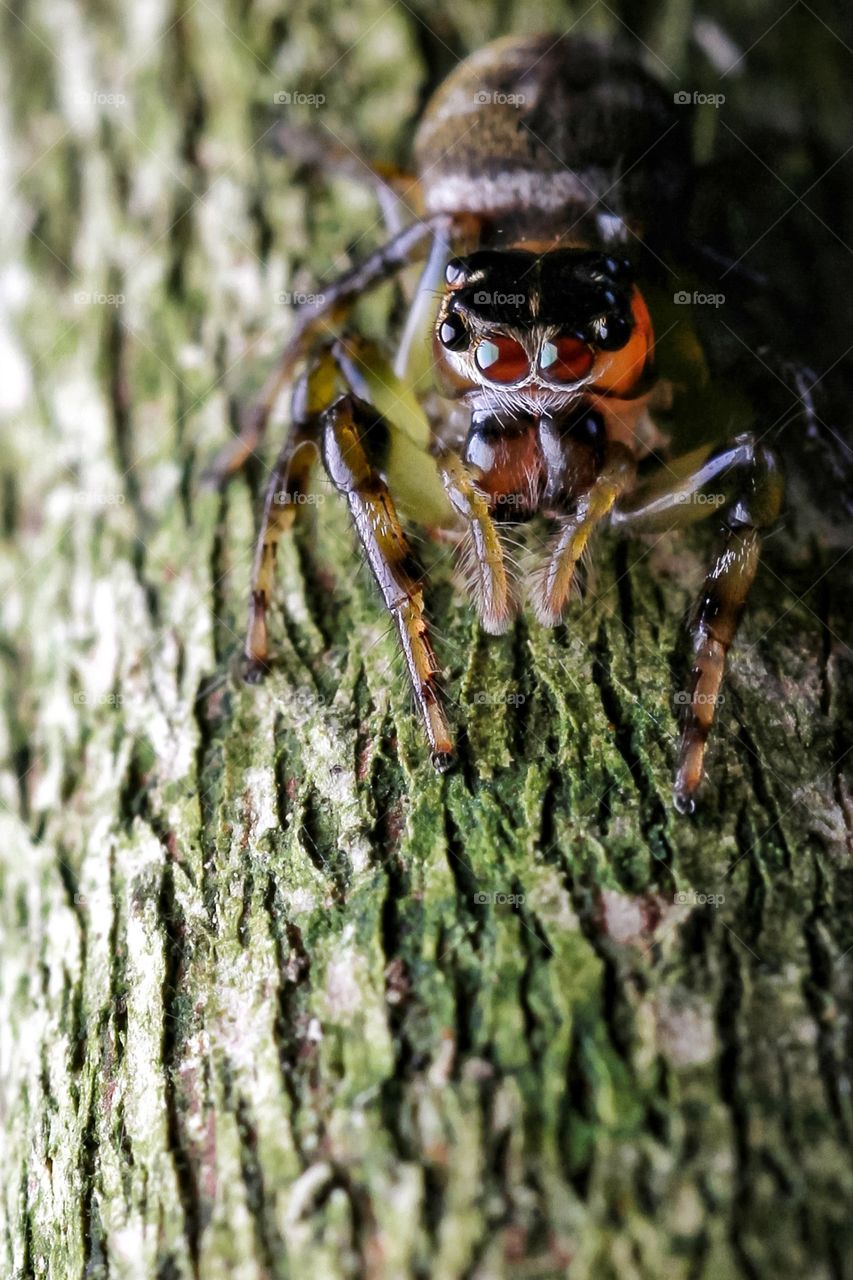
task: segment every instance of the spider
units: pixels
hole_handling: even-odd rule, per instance
[[[542,35],[496,41],[459,64],[429,102],[415,137],[416,175],[371,166],[370,178],[394,218],[401,189],[417,190],[419,215],[296,312],[294,331],[265,388],[213,469],[219,482],[234,473],[259,444],[284,386],[293,382],[291,425],[269,479],[254,561],[245,651],[247,680],[260,680],[270,661],[267,626],[278,541],[297,517],[317,455],[344,500],[399,639],[434,766],[444,772],[454,761],[453,737],[441,695],[420,578],[404,526],[414,520],[435,536],[458,541],[467,585],[485,631],[505,632],[526,599],[540,625],[555,627],[564,617],[579,562],[597,525],[629,535],[673,528],[713,513],[722,536],[691,615],[692,670],[684,704],[673,801],[680,812],[692,812],[728,654],[758,565],[762,536],[779,514],[783,488],[774,452],[749,433],[698,447],[645,476],[638,466],[659,441],[649,413],[667,388],[656,371],[654,327],[638,272],[647,230],[677,225],[690,177],[688,118],[630,51],[597,39]],[[393,361],[344,325],[359,296],[418,261],[424,266]],[[522,590],[506,553],[506,526],[535,519],[548,524],[548,539]],[[352,164],[343,148],[322,147],[301,130],[282,128],[279,144],[289,156],[346,169]]]

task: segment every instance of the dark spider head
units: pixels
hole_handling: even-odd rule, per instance
[[[512,387],[574,393],[598,380],[603,370],[614,362],[606,358],[628,347],[637,328],[637,295],[631,264],[621,258],[586,249],[560,249],[542,253],[512,249],[482,250],[451,260],[446,269],[445,290],[436,324],[435,347],[441,378],[449,395],[461,395],[478,388]]]

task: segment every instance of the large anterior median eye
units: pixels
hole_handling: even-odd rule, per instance
[[[542,346],[539,358],[539,367],[549,380],[564,382],[575,382],[584,377],[592,367],[594,356],[587,344],[576,338],[558,337],[551,341],[546,341]]]
[[[528,371],[528,359],[524,348],[514,339],[498,335],[482,339],[477,348],[475,358],[478,367],[491,382],[510,383],[518,381],[525,377]]]

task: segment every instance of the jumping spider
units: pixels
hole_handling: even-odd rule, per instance
[[[715,512],[723,534],[690,621],[693,656],[674,791],[677,809],[691,811],[730,646],[758,566],[761,536],[779,513],[783,486],[772,451],[747,434],[663,464],[658,476],[637,480],[638,459],[648,452],[649,404],[655,392],[654,327],[626,245],[643,242],[644,230],[678,217],[690,167],[685,117],[633,56],[603,41],[541,36],[498,41],[461,63],[433,96],[416,133],[416,178],[374,168],[370,175],[387,206],[404,186],[419,192],[420,215],[296,314],[295,331],[259,400],[215,468],[220,481],[235,471],[259,443],[279,394],[301,364],[294,390],[290,430],[271,474],[253,569],[246,651],[249,679],[259,678],[268,664],[267,623],[277,542],[292,524],[317,454],[348,508],[387,609],[393,617],[436,769],[447,770],[454,756],[453,738],[442,703],[420,582],[398,511],[435,533],[460,539],[474,602],[485,630],[496,635],[509,627],[521,603],[502,539],[501,518],[549,520],[554,530],[526,596],[541,625],[561,622],[577,565],[593,530],[604,522],[623,535],[670,528]],[[360,295],[420,258],[426,263],[393,364],[339,325]],[[436,414],[434,396],[414,395],[429,367],[430,335],[434,381],[446,409]],[[294,156],[311,159],[306,137],[295,130],[283,146]],[[332,148],[325,159],[342,168],[342,152]],[[725,500],[701,504],[712,490]]]

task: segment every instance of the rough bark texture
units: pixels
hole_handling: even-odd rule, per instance
[[[792,517],[768,552],[731,670],[700,813],[686,822],[670,810],[680,623],[709,555],[706,533],[598,549],[592,589],[567,629],[549,634],[524,621],[500,640],[479,633],[440,552],[429,598],[458,716],[469,724],[461,768],[441,781],[431,773],[387,626],[336,501],[319,503],[308,531],[282,552],[273,634],[282,659],[262,689],[245,689],[235,675],[261,466],[221,497],[201,491],[198,478],[289,329],[280,292],[301,289],[380,238],[373,200],[352,185],[305,180],[255,146],[274,92],[326,95],[316,119],[378,155],[403,154],[422,93],[461,53],[505,29],[571,25],[584,9],[447,0],[418,16],[405,5],[226,3],[116,5],[36,0],[2,10],[3,330],[4,727],[0,859],[0,1273],[19,1278],[430,1277],[642,1277],[838,1280],[851,1274],[851,800],[844,768],[851,722],[847,546],[817,518]],[[749,259],[807,297],[833,296],[848,265],[849,158],[788,215],[789,205],[845,150],[843,88],[851,58],[838,16],[798,5],[766,36],[779,11],[713,8],[750,56],[725,82],[728,112],[701,114],[699,148],[719,165],[717,226],[750,245],[779,215],[781,222]],[[672,4],[623,14],[690,90],[720,85],[688,38],[690,7]],[[808,354],[822,371],[844,352],[832,308],[812,306]],[[618,30],[614,9],[600,4],[583,23]],[[388,297],[365,314],[379,330]]]

